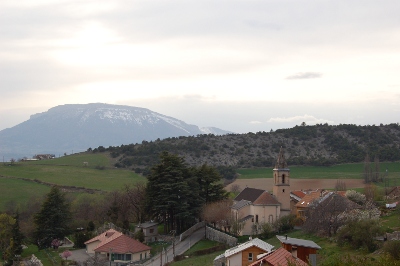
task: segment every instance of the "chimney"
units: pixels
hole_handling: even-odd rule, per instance
[[[286,233],[285,238],[287,241],[287,235]]]

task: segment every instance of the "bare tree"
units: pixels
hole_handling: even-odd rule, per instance
[[[146,185],[143,183],[137,183],[132,186],[128,185],[125,185],[123,189],[123,193],[129,207],[130,214],[133,216],[133,220],[137,222],[144,222],[147,217],[146,216],[145,208],[146,192]]]
[[[229,228],[231,217],[231,211],[232,201],[228,199],[224,200],[223,200],[211,203],[204,205],[202,212],[202,219],[211,224],[215,227],[226,229],[230,229]]]
[[[322,235],[326,235],[330,237],[336,233],[339,228],[345,222],[341,218],[342,214],[347,211],[358,208],[361,208],[361,206],[338,194],[333,193],[322,201],[323,202],[314,201],[308,209],[307,218],[304,224],[303,228],[305,231],[314,233]]]
[[[346,191],[346,184],[345,182],[341,180],[337,180],[335,187],[335,190],[338,191]]]
[[[373,178],[373,182],[377,182],[381,181],[380,178],[380,168],[379,157],[377,156],[375,156],[374,161],[374,167]]]
[[[368,184],[369,183],[372,181],[372,171],[371,167],[369,154],[367,152],[364,162],[364,171],[363,173],[364,183]]]

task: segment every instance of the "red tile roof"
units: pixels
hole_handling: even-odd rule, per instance
[[[103,244],[112,240],[121,235],[123,234],[113,229],[109,229],[101,234],[85,242],[84,244],[88,244],[93,242],[98,241]]]
[[[298,207],[308,207],[313,201],[318,199],[327,194],[329,192],[327,191],[318,189],[318,190],[311,192],[310,193],[305,195],[295,206]]]
[[[98,245],[94,249],[95,252],[110,252],[111,248],[113,253],[121,254],[130,253],[135,253],[151,249],[150,247],[117,231],[113,229],[109,229],[109,230],[85,242],[85,244],[89,244],[98,241]]]
[[[301,198],[302,198],[306,195],[303,191],[297,190],[293,191],[290,192],[298,197]]]
[[[129,253],[135,253],[144,251],[152,249],[150,247],[140,242],[125,235],[122,235],[94,249],[95,252],[109,252],[111,248],[112,249],[112,253],[124,254]]]
[[[255,205],[278,205],[280,204],[271,194],[266,191],[260,195],[253,203]]]
[[[299,259],[295,257],[289,252],[283,248],[282,247],[278,249],[269,253],[263,257],[249,265],[250,266],[268,265],[273,266],[285,266],[289,265],[298,266],[307,266],[308,264]]]

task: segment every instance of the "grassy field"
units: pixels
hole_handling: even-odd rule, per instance
[[[146,178],[126,169],[117,169],[110,167],[110,163],[109,159],[105,154],[81,155],[75,155],[67,156],[51,160],[24,162],[19,162],[11,166],[0,164],[0,210],[3,209],[6,202],[13,201],[19,204],[23,204],[33,196],[43,196],[50,190],[49,186],[23,180],[17,178],[23,178],[31,180],[39,180],[43,182],[60,185],[81,187],[106,191],[111,191],[119,189],[125,184],[132,184],[138,182],[146,182]],[[88,162],[88,166],[84,166],[82,162]]]
[[[344,164],[331,166],[327,167],[305,166],[290,166],[290,174],[291,178],[296,179],[322,179],[361,179],[364,167],[364,163],[360,163],[356,164]],[[237,172],[241,175],[237,178],[242,179],[267,178],[272,178],[272,168],[254,168],[252,169],[239,169]],[[386,169],[388,169],[388,178],[400,177],[400,162],[387,162],[383,163],[380,163],[380,170],[382,174],[385,174]]]

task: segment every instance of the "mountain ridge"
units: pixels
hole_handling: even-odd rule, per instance
[[[88,104],[69,104],[52,107],[48,111],[31,115],[30,119],[15,126],[0,131],[0,155],[8,157],[29,157],[41,153],[49,153],[57,155],[84,151],[91,147],[108,146],[137,143],[170,137],[196,135],[211,132],[215,134],[225,134],[231,132],[216,128],[201,128],[195,125],[188,124],[180,120],[141,107],[137,107],[99,103],[92,103]]]

